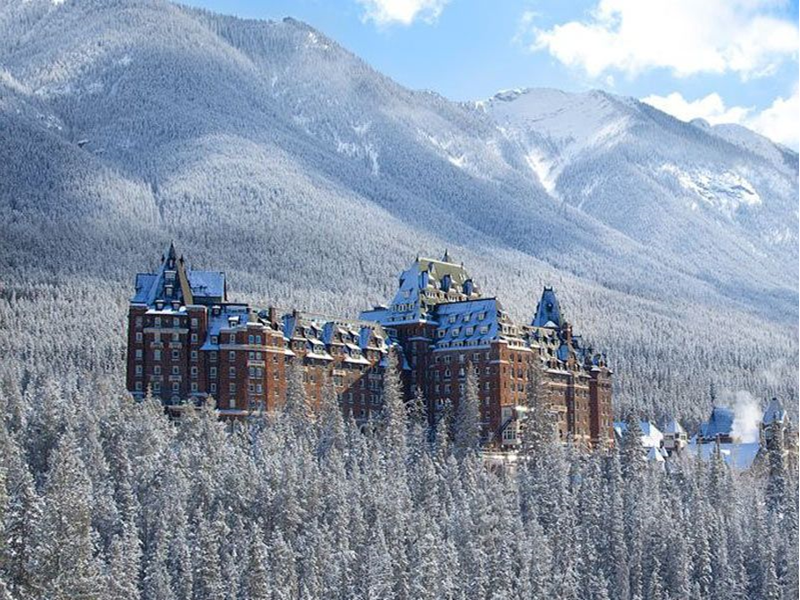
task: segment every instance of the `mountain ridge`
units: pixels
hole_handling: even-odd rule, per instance
[[[567,112],[537,131],[430,92],[407,90],[314,28],[290,18],[266,22],[229,17],[155,0],[110,3],[76,0],[59,5],[36,0],[26,5],[0,4],[0,129],[6,140],[0,147],[0,174],[7,183],[0,195],[4,277],[25,282],[48,276],[83,289],[97,268],[99,251],[114,289],[124,290],[133,272],[144,269],[168,239],[175,238],[196,264],[225,271],[243,299],[349,314],[387,298],[395,275],[417,254],[451,248],[488,290],[494,290],[521,321],[534,309],[538,285],[556,283],[579,327],[619,356],[621,369],[632,373],[619,389],[622,404],[666,411],[673,395],[686,394],[689,377],[731,379],[732,385],[762,383],[763,376],[734,374],[736,361],[749,360],[754,373],[794,351],[781,332],[796,327],[797,301],[791,236],[763,239],[779,220],[790,224],[787,173],[753,152],[634,101],[599,92],[581,104],[586,122],[596,126],[598,103],[613,118],[628,118],[612,144],[573,145],[574,153],[557,153],[566,143],[554,127],[576,125]],[[723,347],[657,391],[644,389],[656,365],[636,365],[640,353],[674,354],[666,347],[714,325],[744,339],[755,323],[773,347],[755,357],[734,360]],[[562,160],[559,173],[544,184],[528,156],[535,150],[543,161]],[[657,146],[682,139],[684,156]],[[643,343],[655,331],[669,332],[649,350]],[[759,195],[762,205],[743,205],[748,189]],[[756,345],[747,343],[733,353],[753,356]],[[695,358],[708,351],[694,346],[686,351]],[[797,386],[783,376],[780,390]],[[710,359],[718,365],[703,374]],[[694,156],[706,161],[695,169]]]

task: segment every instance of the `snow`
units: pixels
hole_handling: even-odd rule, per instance
[[[747,443],[724,443],[720,444],[720,452],[723,459],[728,465],[739,470],[745,470],[750,468],[759,452],[760,446],[759,442],[751,442]],[[699,453],[701,457],[707,460],[712,457],[715,449],[715,443],[697,444],[696,440],[692,440],[686,448],[691,454],[696,455]]]
[[[762,204],[762,199],[748,180],[736,172],[730,171],[716,173],[707,169],[698,168],[687,171],[674,164],[665,164],[658,168],[660,172],[669,174],[675,178],[683,189],[693,194],[708,206],[714,208],[727,215],[734,215],[741,206],[753,206]]]

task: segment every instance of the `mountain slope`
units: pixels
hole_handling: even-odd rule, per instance
[[[227,270],[233,294],[251,300],[350,313],[388,297],[396,274],[417,254],[435,253],[447,246],[464,260],[486,290],[498,293],[518,319],[530,319],[541,284],[555,283],[579,329],[608,350],[621,373],[618,392],[622,402],[664,412],[685,404],[713,378],[735,386],[764,387],[766,364],[777,370],[770,389],[793,389],[791,357],[797,343],[783,331],[796,323],[797,294],[788,241],[762,239],[771,215],[788,223],[784,186],[792,177],[761,155],[691,125],[691,135],[662,113],[648,113],[635,102],[597,93],[578,98],[551,91],[521,109],[505,110],[523,97],[493,100],[479,109],[399,86],[312,28],[291,19],[278,22],[248,21],[189,9],[157,0],[33,2],[0,4],[0,143],[2,275],[16,294],[45,280],[90,299],[100,277],[122,311],[132,273],[151,264],[168,238],[174,238],[196,264]],[[772,187],[749,173],[746,180],[762,200],[757,213],[741,202],[729,213],[714,206],[744,185],[737,178],[711,183],[708,202],[681,187],[691,163],[665,151],[650,165],[640,159],[658,145],[683,144],[688,157],[713,156],[713,173],[757,169]],[[697,335],[727,331],[742,344],[708,347]],[[110,348],[121,341],[119,314],[102,325]],[[22,353],[24,336],[15,323],[7,329],[9,346]],[[749,339],[754,326],[764,332],[762,341]],[[705,171],[687,179],[697,187]],[[525,111],[538,110],[534,125]]]
[[[496,119],[508,139],[517,143],[528,159],[530,168],[554,197],[575,206],[622,233],[677,260],[683,270],[713,284],[718,289],[735,284],[742,295],[763,293],[764,288],[796,287],[797,239],[797,210],[793,199],[797,186],[797,155],[737,126],[706,128],[678,121],[645,104],[596,91],[573,95],[555,90],[524,90],[499,94],[478,106]],[[752,272],[759,272],[759,282],[750,282]]]

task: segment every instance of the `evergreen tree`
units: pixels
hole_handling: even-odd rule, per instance
[[[407,453],[407,412],[403,396],[403,391],[398,364],[398,358],[395,351],[391,350],[389,354],[389,359],[384,375],[382,424],[383,430],[383,438],[385,442],[387,452],[398,461],[404,460]]]
[[[92,599],[101,598],[104,588],[100,566],[96,558],[95,535],[91,526],[92,489],[90,480],[82,460],[75,435],[70,426],[66,428],[51,456],[51,467],[47,474],[44,492],[44,505],[34,538],[34,550],[31,555],[28,567],[32,573],[33,587],[37,594],[54,600],[78,598]]]
[[[466,364],[466,375],[463,392],[460,397],[456,410],[453,428],[454,439],[453,443],[455,455],[462,457],[477,452],[480,446],[481,427],[480,423],[481,417],[477,377],[471,364]]]

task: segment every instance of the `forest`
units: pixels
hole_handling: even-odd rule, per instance
[[[686,455],[663,464],[646,462],[637,419],[630,417],[628,431],[615,450],[588,452],[554,441],[553,423],[535,386],[530,386],[524,444],[517,463],[500,466],[484,461],[479,451],[478,395],[474,376],[470,375],[455,413],[430,427],[421,401],[403,404],[399,377],[387,376],[382,413],[365,425],[343,418],[331,383],[319,408],[310,407],[298,371],[291,376],[286,403],[278,411],[228,423],[218,420],[212,401],[171,421],[156,400],[136,402],[115,386],[90,378],[60,384],[34,380],[21,387],[6,380],[0,398],[0,479],[0,597],[4,599],[331,599],[473,599],[528,598],[656,600],[696,598],[774,600],[798,597],[798,507],[796,463],[790,465],[780,441],[771,444],[759,467],[743,473],[730,470],[717,452],[709,462]]]

